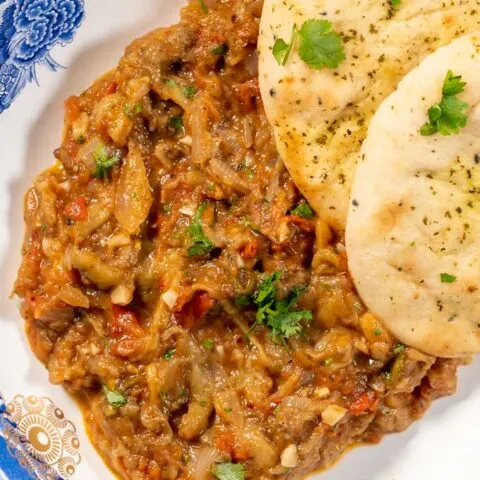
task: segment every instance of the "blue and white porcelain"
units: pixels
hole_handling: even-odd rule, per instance
[[[51,49],[58,44],[64,46],[71,42],[84,17],[84,0],[0,0],[0,112],[9,107],[28,82],[34,81],[38,84],[36,70],[39,65],[44,65],[53,71],[61,67],[50,54]]]
[[[49,385],[47,371],[34,357],[27,344],[17,300],[9,298],[19,263],[23,231],[23,196],[37,173],[53,162],[52,152],[60,143],[63,125],[63,101],[70,95],[81,92],[99,76],[114,66],[130,41],[155,27],[169,25],[178,20],[180,7],[186,0],[0,0],[0,324],[0,480],[20,480],[35,479],[111,480],[115,478],[91,445],[86,433],[79,408],[60,386]],[[386,437],[378,446],[358,448],[347,454],[334,468],[310,478],[321,480],[477,480],[480,475],[480,414],[480,361],[461,370],[458,393],[450,398],[436,402],[423,419],[401,434]],[[46,449],[48,437],[54,439],[55,449]],[[62,417],[61,428],[52,416],[51,411]],[[33,424],[43,428],[38,428],[33,431],[28,428]]]

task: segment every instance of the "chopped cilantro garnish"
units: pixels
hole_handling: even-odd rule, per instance
[[[259,231],[260,233],[260,228],[249,219],[250,218],[245,217],[242,221],[243,221],[243,223],[253,231],[258,233]]]
[[[103,385],[103,389],[108,403],[114,407],[118,408],[126,404],[127,402],[127,398],[123,393],[109,389],[106,385]]]
[[[248,295],[244,294],[236,296],[235,299],[235,305],[238,307],[247,306],[251,305],[251,297]]]
[[[287,339],[295,335],[299,334],[302,330],[301,320],[312,320],[312,313],[309,311],[292,311],[291,309],[296,305],[298,298],[304,291],[304,287],[296,287],[290,292],[288,296],[282,299],[277,299],[277,295],[278,291],[276,285],[277,281],[281,278],[281,272],[277,272],[265,278],[253,296],[253,302],[257,307],[256,320],[251,329],[258,325],[263,325],[271,329],[272,338],[283,342]]]
[[[170,118],[169,126],[177,131],[181,130],[183,127],[183,120],[182,116],[174,116]]]
[[[207,339],[203,341],[203,344],[204,348],[208,349],[212,349],[215,343],[212,339]]]
[[[296,30],[296,24],[293,27],[290,43],[285,42],[285,40],[278,38],[275,42],[273,46],[272,52],[279,65],[285,65],[289,57],[295,41],[297,31]]]
[[[133,117],[137,115],[142,112],[143,108],[143,106],[141,103],[137,103],[132,106],[126,103],[123,106],[123,113],[129,117]]]
[[[193,86],[185,86],[181,88],[185,96],[186,97],[190,99],[194,97],[195,96],[197,92],[197,88]]]
[[[466,82],[462,81],[462,76],[458,75],[454,76],[452,71],[450,69],[447,73],[442,90],[442,95],[447,96],[451,96],[456,95],[463,92],[467,84]]]
[[[290,43],[287,43],[284,39],[278,38],[273,45],[272,52],[279,65],[285,65],[291,53],[297,34],[300,36],[299,54],[301,59],[311,67],[317,69],[322,69],[326,67],[333,69],[338,67],[346,58],[342,38],[338,33],[333,30],[333,26],[330,21],[312,19],[305,22],[298,31],[295,24],[293,28]]]
[[[94,161],[95,159],[96,166],[92,174],[95,178],[99,179],[108,180],[110,168],[120,162],[120,158],[116,156],[109,157],[107,153],[106,149],[104,145],[100,144],[96,149],[93,155]]]
[[[204,13],[208,13],[209,11],[209,10],[204,0],[198,0],[202,10]]]
[[[398,344],[396,344],[393,350],[394,355],[398,355],[404,351],[406,346],[400,343]]]
[[[378,336],[382,335],[382,331],[379,329],[377,328],[373,330],[373,334],[376,336]]]
[[[240,464],[228,463],[217,463],[212,467],[211,472],[217,479],[222,480],[245,480],[246,476],[246,471],[244,466]]]
[[[175,354],[176,353],[176,349],[174,348],[170,348],[163,355],[165,360],[171,360]]]
[[[162,211],[167,215],[169,215],[171,212],[171,207],[170,205],[164,204],[162,207]]]
[[[460,129],[466,126],[467,120],[467,116],[465,112],[470,105],[456,97],[465,90],[466,82],[463,82],[460,75],[455,76],[451,70],[448,70],[443,84],[441,101],[433,105],[427,112],[429,121],[421,127],[420,132],[421,136],[429,136],[438,132],[442,135],[446,136],[459,133]]]
[[[331,22],[326,20],[316,20],[312,19],[305,22],[299,31],[300,41],[299,54],[302,60],[306,62],[311,68],[320,69],[327,67],[333,69],[338,67],[346,58],[342,38],[338,33],[333,30],[333,26]]]
[[[195,96],[197,92],[197,88],[194,86],[184,85],[180,85],[174,79],[168,78],[164,80],[164,84],[171,88],[177,88],[175,87],[181,88],[181,90],[184,96],[190,99],[194,97]]]
[[[446,273],[441,273],[440,275],[441,283],[452,283],[456,281],[456,276]]]
[[[197,210],[193,219],[190,225],[187,230],[191,237],[192,237],[193,243],[188,250],[188,256],[198,256],[205,255],[212,251],[215,247],[212,241],[205,236],[202,225],[202,217],[203,213],[208,206],[208,202],[202,202]]]
[[[228,46],[224,43],[221,44],[212,49],[212,53],[215,55],[219,56],[224,55],[226,54],[228,50]]]
[[[302,201],[292,209],[290,213],[296,215],[300,216],[300,217],[309,219],[313,218],[314,214],[314,211],[306,201]]]
[[[400,7],[401,3],[401,0],[390,0],[390,3],[392,7],[396,9]]]

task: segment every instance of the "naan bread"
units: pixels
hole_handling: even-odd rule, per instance
[[[382,319],[389,330],[401,341],[433,355],[449,357],[480,352],[480,32],[456,40],[432,54],[402,80],[397,90],[384,101],[371,121],[368,134],[361,151],[362,159],[358,165],[353,186],[346,233],[349,268],[359,294],[370,310]],[[470,104],[467,126],[457,135],[445,136],[438,134],[427,137],[419,135],[419,128],[427,121],[426,111],[440,99],[444,80],[449,69],[468,83],[466,89],[459,97]]]
[[[480,29],[480,2],[476,0],[402,0],[399,10],[393,10],[388,0],[265,0],[259,39],[260,66],[259,77],[262,96],[268,118],[273,127],[279,152],[297,185],[320,216],[340,232],[344,231],[352,178],[361,145],[366,135],[369,122],[379,105],[396,87],[401,78],[430,53],[457,37]],[[311,68],[298,56],[298,43],[294,48],[285,66],[278,65],[271,51],[277,37],[289,42],[294,24],[299,28],[308,19],[326,19],[332,21],[335,30],[345,36],[346,61],[335,70],[324,69],[320,71]]]

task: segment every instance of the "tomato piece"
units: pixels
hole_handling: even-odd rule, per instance
[[[67,216],[73,220],[78,221],[82,221],[88,219],[87,203],[87,199],[83,196],[79,196],[66,206],[64,210]]]
[[[308,232],[313,232],[315,229],[315,225],[313,221],[293,214],[287,217],[289,221],[298,227],[302,230]]]
[[[106,91],[106,95],[112,94],[117,92],[117,84],[116,82],[112,82],[108,85],[107,86]]]
[[[216,300],[207,293],[203,292],[195,295],[192,301],[193,312],[196,317],[199,318],[203,317],[215,304]]]
[[[237,438],[233,431],[227,430],[216,435],[215,440],[215,445],[217,449],[223,452],[230,454],[234,459],[239,461],[248,459],[250,456],[248,446],[242,441]]]
[[[258,242],[257,240],[253,240],[243,246],[241,251],[241,255],[243,259],[248,260],[252,259],[257,255],[259,247]]]
[[[233,452],[235,444],[235,439],[231,431],[225,431],[227,432],[222,432],[215,437],[215,445],[218,450],[225,452],[231,455]]]
[[[355,415],[359,415],[371,409],[374,404],[376,399],[372,392],[363,392],[360,396],[356,398],[350,406],[349,411]]]
[[[232,89],[234,94],[243,111],[246,112],[253,110],[255,107],[257,98],[261,97],[260,96],[260,92],[258,80],[259,79],[255,78],[245,82],[241,84],[233,84]]]
[[[142,335],[143,331],[137,315],[133,310],[115,305],[112,306],[113,313],[112,318],[108,325],[109,329],[109,337],[118,338],[126,336],[131,337],[137,337]]]
[[[142,343],[140,339],[136,338],[123,338],[119,340],[116,340],[110,344],[110,351],[113,355],[121,357],[130,357],[135,355],[139,352],[142,347]]]
[[[65,115],[65,123],[70,124],[78,118],[80,114],[80,109],[79,100],[77,96],[71,96],[64,101]]]

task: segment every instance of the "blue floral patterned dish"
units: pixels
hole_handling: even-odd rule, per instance
[[[28,82],[37,82],[36,67],[43,64],[54,72],[62,66],[52,58],[50,51],[57,43],[63,46],[71,42],[84,17],[84,0],[0,0],[0,113],[9,108]],[[0,393],[0,480],[27,480],[32,478],[40,480],[60,480],[64,478],[57,471],[35,454],[35,449],[26,437],[19,432],[18,425],[8,413],[6,404]]]
[[[83,0],[0,0],[0,112],[8,108],[28,82],[34,81],[38,83],[36,76],[36,66],[42,64],[54,71],[61,66],[54,60],[50,54],[52,47],[58,44],[65,45],[72,41],[76,30],[80,25],[84,17],[84,7]]]

